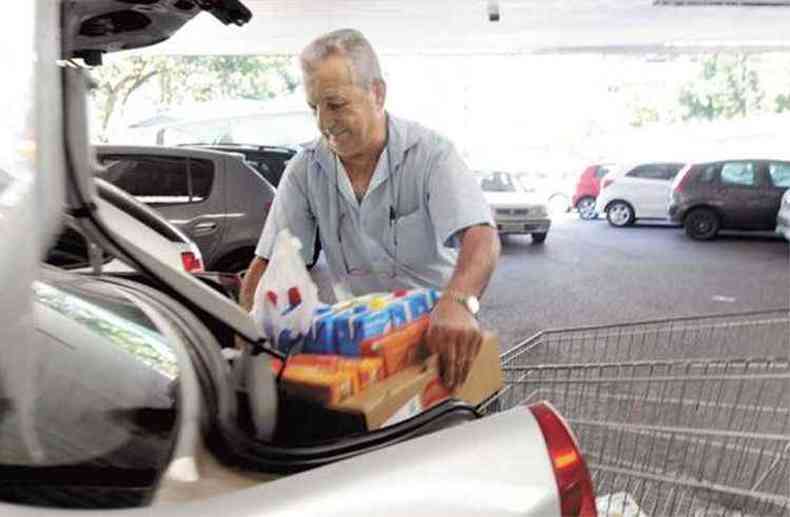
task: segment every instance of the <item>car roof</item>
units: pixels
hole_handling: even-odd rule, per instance
[[[248,151],[269,152],[292,155],[296,155],[297,151],[289,147],[283,146],[263,145],[243,143],[219,143],[215,144],[209,143],[185,143],[183,144],[178,144],[178,147],[184,147],[233,151]]]
[[[164,156],[190,157],[194,158],[217,159],[221,157],[227,157],[231,156],[236,159],[243,159],[243,155],[237,152],[225,152],[220,150],[191,147],[169,146],[160,146],[152,145],[148,146],[132,145],[110,145],[100,144],[94,146],[96,150],[97,154],[148,154]]]

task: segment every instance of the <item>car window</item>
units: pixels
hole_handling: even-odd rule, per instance
[[[213,164],[208,160],[161,156],[142,156],[108,155],[99,158],[106,169],[99,176],[144,202],[150,204],[180,204],[201,202],[208,197],[213,179]]]
[[[510,174],[503,172],[495,172],[488,174],[479,174],[478,178],[481,188],[484,192],[516,192],[521,190],[517,185],[513,178]]]
[[[641,165],[636,167],[627,173],[626,176],[631,177],[645,179],[653,179],[664,180],[669,179],[667,171],[664,166],[657,164],[648,164],[646,165]]]
[[[790,163],[782,162],[771,162],[769,165],[769,175],[774,186],[781,187],[790,187]]]
[[[669,164],[664,164],[663,169],[664,167],[665,178],[670,180],[674,179],[681,169],[683,169],[684,165],[680,163],[667,163]]]
[[[191,202],[199,202],[204,200],[209,197],[214,174],[212,161],[207,160],[190,158],[188,162],[189,173],[191,177],[192,189],[191,198]]]
[[[596,169],[595,173],[595,177],[597,178],[601,178],[610,172],[610,168],[601,166]]]
[[[720,177],[723,184],[750,186],[756,185],[753,162],[727,162],[722,167]]]
[[[700,183],[711,183],[715,179],[719,164],[709,164],[702,167],[699,173],[697,174],[696,181]]]

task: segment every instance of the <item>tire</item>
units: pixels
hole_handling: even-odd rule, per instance
[[[547,236],[547,232],[537,232],[531,234],[532,240],[533,243],[537,244],[541,244],[546,240]]]
[[[591,196],[585,196],[578,201],[576,205],[577,210],[581,219],[586,220],[591,220],[596,219],[598,215],[595,209],[595,205],[596,199]]]
[[[691,238],[695,240],[711,240],[715,238],[720,228],[720,220],[718,215],[714,210],[707,208],[697,208],[689,212],[684,219],[684,226],[686,234]]]
[[[613,201],[606,207],[606,217],[609,224],[615,227],[625,227],[633,224],[635,217],[634,211],[630,204],[624,201]]]

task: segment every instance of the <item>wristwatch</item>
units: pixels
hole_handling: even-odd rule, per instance
[[[443,294],[465,307],[472,315],[476,317],[480,309],[480,304],[478,298],[473,295],[466,295],[457,291],[451,290],[445,290]]]

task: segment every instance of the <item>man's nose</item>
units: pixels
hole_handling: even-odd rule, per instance
[[[319,128],[322,133],[326,133],[328,131],[333,129],[334,125],[334,120],[329,114],[328,110],[323,110],[319,107],[317,107],[315,113],[316,118]]]

